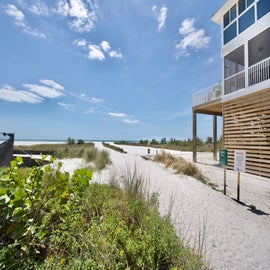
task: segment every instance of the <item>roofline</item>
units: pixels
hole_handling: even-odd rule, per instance
[[[238,2],[238,0],[227,0],[211,17],[211,20],[216,23],[222,26],[223,20],[223,16],[234,4]]]

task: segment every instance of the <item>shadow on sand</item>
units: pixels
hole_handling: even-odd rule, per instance
[[[247,205],[246,203],[239,201],[235,200],[237,199],[232,198],[234,201],[248,208],[247,210],[253,213],[261,216],[264,215],[270,215],[270,214],[265,212],[258,209],[256,209],[256,207],[252,205]]]

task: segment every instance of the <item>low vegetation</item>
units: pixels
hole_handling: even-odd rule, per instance
[[[92,172],[85,169],[76,170],[72,177],[67,173],[60,173],[61,163],[55,168],[47,166],[43,169],[36,167],[22,171],[19,167],[21,160],[19,158],[11,162],[10,167],[0,170],[0,269],[125,269],[207,269],[201,257],[189,248],[184,246],[182,241],[178,238],[169,217],[160,217],[158,210],[158,200],[156,196],[148,196],[144,191],[142,178],[133,173],[121,178],[121,188],[119,188],[117,179],[112,179],[112,185],[90,184]]]
[[[139,142],[135,142],[121,141],[115,143],[118,144],[124,144],[138,146],[149,146],[157,148],[176,150],[187,151],[192,151],[193,147],[193,142],[191,139],[183,140],[178,140],[174,138],[170,138],[168,141],[165,137],[159,141],[155,139],[150,140],[140,140]],[[197,151],[200,152],[209,152],[213,151],[213,141],[212,137],[209,137],[204,141],[198,137],[196,141],[197,147]],[[220,149],[221,147],[221,140],[219,140],[218,143],[217,148]]]
[[[210,182],[201,172],[196,166],[194,163],[186,161],[184,158],[180,157],[174,156],[168,152],[162,151],[162,153],[155,155],[153,159],[156,162],[162,163],[167,167],[165,168],[170,168],[174,169],[177,173],[181,173],[186,175],[191,176],[215,189],[216,185]]]
[[[103,144],[102,142],[103,146],[118,152],[122,153],[126,153],[123,149],[114,145],[107,143],[103,142]]]
[[[58,159],[69,158],[84,158],[88,162],[93,162],[95,166],[93,167],[97,170],[101,170],[106,167],[106,165],[110,163],[109,155],[107,151],[103,150],[104,151],[98,151],[95,147],[94,143],[75,143],[73,144],[47,144],[41,145],[23,146],[19,146],[15,147],[15,151],[17,149],[22,151],[27,154],[33,151],[48,152],[52,152],[53,156]]]

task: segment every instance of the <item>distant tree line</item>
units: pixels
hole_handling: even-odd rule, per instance
[[[163,138],[159,141],[155,139],[150,140],[152,141],[146,140],[141,140],[140,139],[139,144],[146,145],[156,145],[160,144],[163,145],[188,146],[192,144],[193,142],[194,141],[189,138],[185,140],[176,139],[174,138],[170,138],[168,141],[165,136],[164,138]],[[212,144],[213,142],[213,138],[211,137],[207,137],[205,142],[200,138],[197,137],[196,142],[197,140],[197,145]]]
[[[77,143],[74,138],[68,137],[67,139],[67,143],[68,145],[72,145],[76,143],[79,144],[84,144],[85,143],[84,140],[80,139],[77,140]]]

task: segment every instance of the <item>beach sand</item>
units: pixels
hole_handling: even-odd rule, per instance
[[[191,177],[175,173],[172,169],[166,169],[163,164],[159,164],[149,160],[145,160],[140,156],[148,154],[148,147],[121,146],[128,154],[124,154],[105,148],[110,154],[111,164],[101,172],[94,174],[93,181],[101,183],[107,183],[113,175],[121,179],[127,172],[136,168],[137,173],[145,178],[148,191],[159,195],[159,210],[162,215],[166,215],[170,211],[172,221],[178,234],[192,247],[200,247],[203,242],[202,252],[213,269],[243,270],[250,269],[270,269],[270,179],[243,173],[241,175],[241,189],[240,198],[241,204],[236,202],[237,178],[237,173],[227,170],[227,195],[215,190]],[[212,158],[212,153],[198,153],[198,160],[196,164],[201,171],[209,180],[217,185],[217,189],[223,190],[223,169]],[[85,166],[85,162],[80,159],[68,159],[63,161],[63,170],[72,173],[76,168]],[[177,151],[167,151],[191,161],[193,153]],[[150,148],[150,154],[155,154],[161,150]],[[104,149],[101,143],[95,143],[97,148]],[[257,207],[252,212],[250,205]]]
[[[183,237],[192,246],[199,247],[203,241],[203,251],[206,259],[213,269],[266,269],[270,269],[270,179],[243,173],[241,175],[241,183],[240,204],[235,201],[237,194],[237,173],[227,170],[227,195],[213,189],[189,176],[175,174],[173,170],[164,168],[164,165],[142,159],[140,155],[145,155],[149,152],[147,147],[120,146],[128,153],[124,154],[109,150],[112,164],[100,174],[94,175],[94,181],[106,183],[112,174],[125,175],[126,170],[131,170],[136,166],[137,173],[144,176],[148,185],[149,192],[159,194],[160,214],[166,214],[171,210],[171,218],[179,235]],[[223,190],[223,170],[216,161],[212,161],[212,153],[199,153],[197,165],[204,175],[217,185],[219,190]],[[191,161],[192,156],[191,152],[168,151]],[[251,212],[250,204],[256,206],[256,211]],[[158,149],[150,148],[150,153],[155,154]],[[98,148],[103,149],[102,143],[95,143]]]

